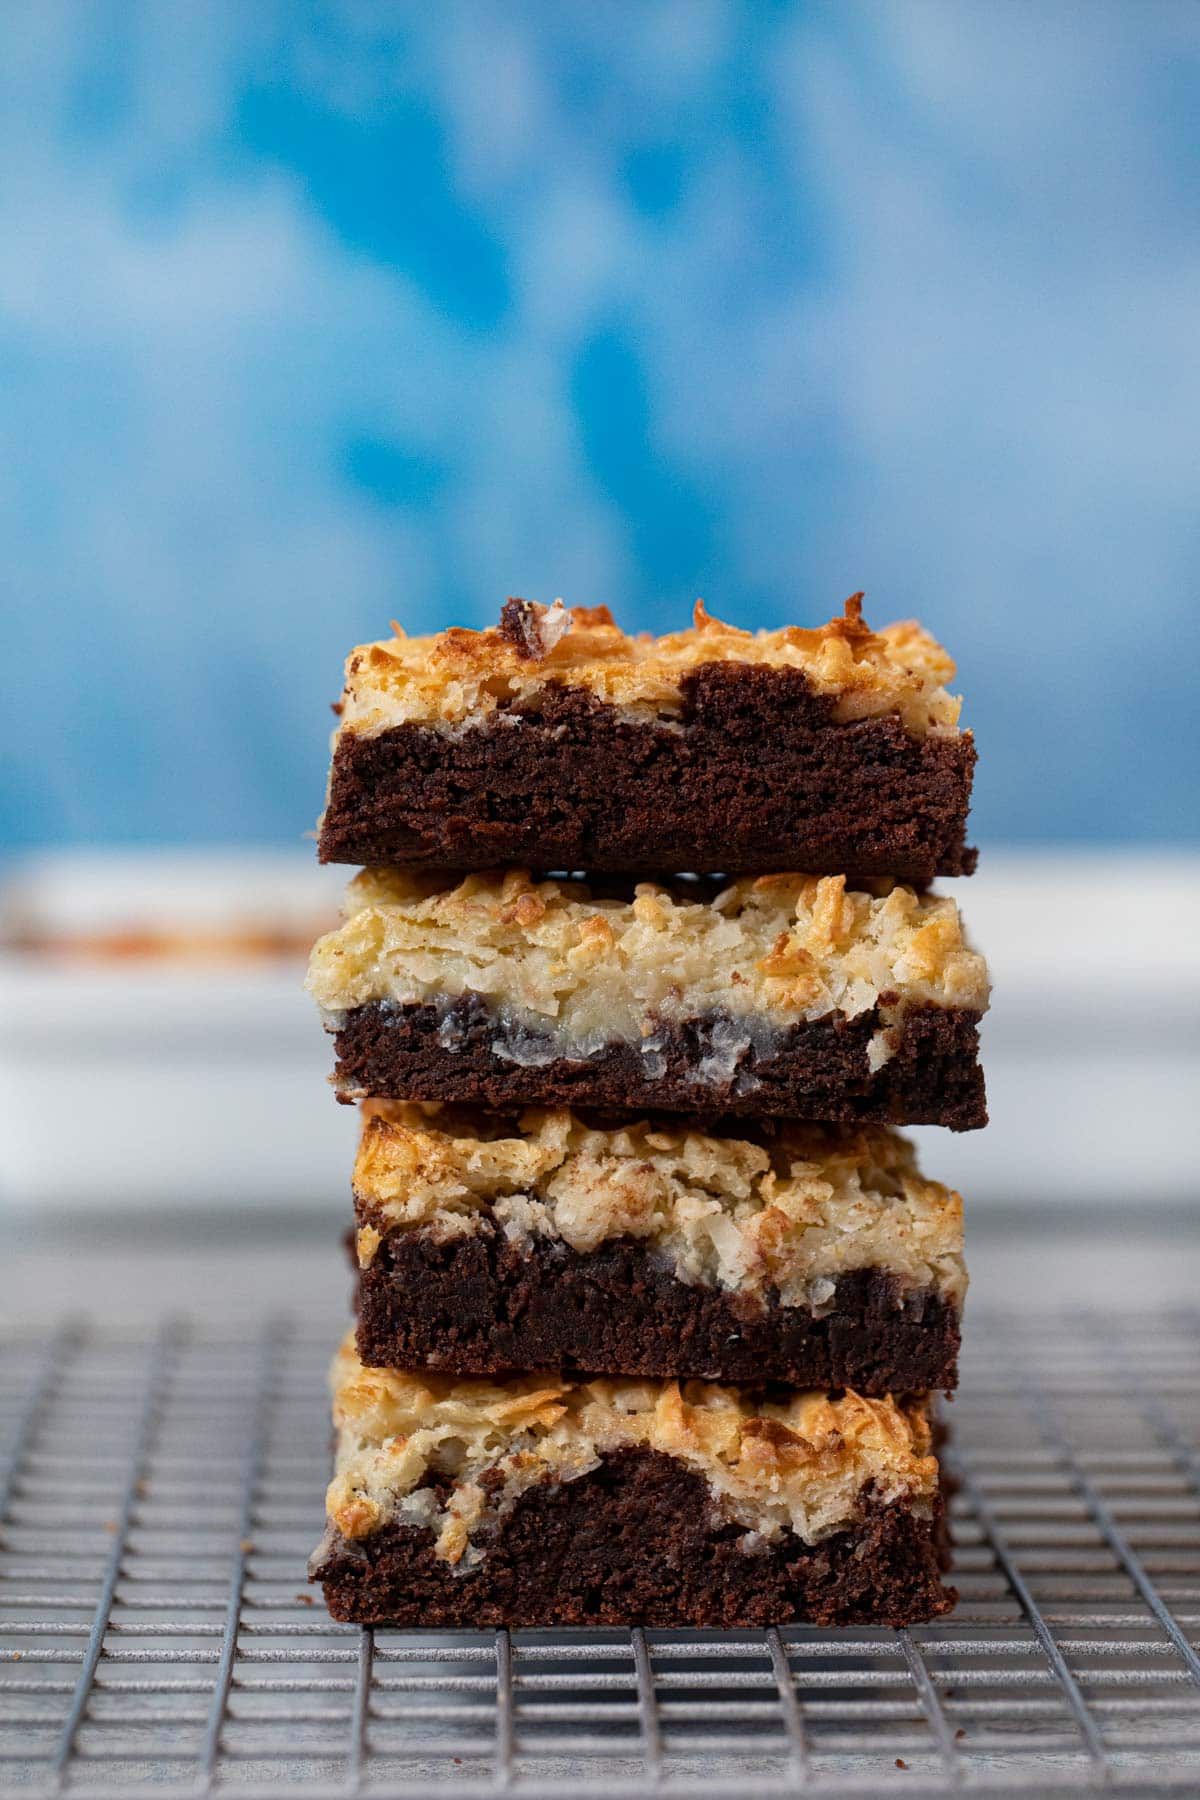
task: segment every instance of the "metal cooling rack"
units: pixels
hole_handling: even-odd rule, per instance
[[[4,1342],[0,1380],[0,1791],[108,1796],[133,1792],[338,1795],[622,1794],[941,1793],[973,1788],[1010,1795],[1056,1791],[1150,1794],[1200,1790],[1200,1412],[1200,1316],[1079,1318],[1052,1326],[972,1313],[963,1390],[951,1413],[961,1485],[955,1507],[960,1606],[949,1619],[905,1632],[851,1631],[366,1634],[330,1623],[304,1579],[305,1558],[319,1532],[329,1436],[323,1376],[330,1346],[285,1319],[239,1342],[168,1321],[150,1343],[67,1322],[55,1335]]]

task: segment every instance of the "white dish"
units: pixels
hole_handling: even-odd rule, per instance
[[[54,956],[0,952],[0,1195],[12,1209],[322,1208],[345,1217],[357,1115],[336,1103],[327,1083],[333,1049],[303,988],[303,956],[206,962]],[[1195,931],[1200,858],[1149,854],[987,852],[978,875],[955,886],[972,939],[988,954],[996,991],[982,1035],[992,1123],[985,1133],[918,1132],[926,1171],[961,1188],[971,1206],[992,1201],[1131,1204],[1191,1199],[1199,1154],[1200,934]],[[230,920],[294,925],[334,915],[349,869],[320,869],[310,848],[281,852],[74,852],[22,864],[0,892],[0,920],[18,916],[70,934],[121,930],[134,919],[205,931]]]
[[[8,1208],[79,1210],[280,1207],[345,1211],[356,1124],[354,1109],[339,1106],[327,1084],[332,1048],[303,989],[304,954],[199,959],[78,954],[0,951],[0,1192]],[[293,935],[334,919],[349,870],[318,868],[312,850],[295,852],[67,853],[22,863],[0,893],[0,923],[59,942],[124,931],[179,934],[274,929]]]

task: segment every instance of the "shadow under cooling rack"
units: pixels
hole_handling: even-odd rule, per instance
[[[285,1318],[241,1341],[168,1320],[149,1343],[68,1321],[55,1334],[0,1342],[0,1792],[291,1794],[611,1794],[882,1793],[1179,1792],[1200,1790],[1200,1398],[1200,1316],[1078,1318],[1049,1325],[972,1313],[962,1391],[950,1412],[959,1489],[955,1502],[957,1612],[912,1631],[503,1633],[365,1633],[331,1623],[304,1578],[305,1557],[319,1534],[329,1435],[324,1374],[330,1346]]]

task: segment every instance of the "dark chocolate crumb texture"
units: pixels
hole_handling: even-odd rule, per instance
[[[795,1622],[902,1625],[944,1614],[955,1597],[940,1581],[944,1542],[939,1472],[922,1403],[664,1383],[565,1383],[552,1376],[528,1376],[505,1383],[464,1382],[363,1368],[347,1343],[334,1366],[338,1464],[329,1492],[327,1532],[310,1565],[334,1617],[355,1622],[415,1626],[655,1625],[717,1627]]]
[[[574,1373],[783,1382],[806,1388],[852,1387],[869,1395],[953,1388],[964,1288],[961,1198],[920,1175],[910,1146],[893,1132],[794,1125],[717,1126],[668,1117],[610,1122],[557,1111],[512,1115],[375,1102],[367,1107],[354,1175],[359,1355],[365,1364],[481,1375],[548,1366]]]
[[[498,628],[392,640],[360,647],[349,656],[319,848],[322,861],[472,869],[512,862],[567,869],[762,872],[799,868],[920,880],[971,872],[975,858],[964,842],[975,754],[971,733],[958,728],[959,703],[945,689],[955,670],[945,651],[914,623],[868,630],[856,595],[843,616],[816,630],[738,631],[698,610],[693,629],[659,639],[627,637],[603,608],[570,610],[510,600]]]
[[[345,925],[317,942],[308,983],[337,1042],[337,1083],[343,1098],[392,1097],[501,1106],[572,1105],[856,1122],[937,1123],[964,1130],[987,1122],[976,1026],[989,997],[985,964],[965,943],[954,901],[887,882],[855,890],[843,878],[784,875],[733,881],[717,892],[641,882],[624,895],[599,895],[577,880],[532,880],[523,870],[470,875],[456,884],[393,870],[370,870],[350,884]]]
[[[357,1281],[357,1345],[365,1364],[499,1377],[534,1366],[558,1368],[571,1375],[604,1374],[749,1383],[767,1380],[803,1387],[852,1388],[868,1396],[956,1387],[961,1316],[936,1292],[908,1289],[886,1270],[859,1271],[836,1278],[830,1299],[817,1311],[687,1285],[660,1267],[642,1246],[619,1241],[582,1255],[539,1243],[520,1250],[488,1230],[468,1240],[443,1243],[421,1233],[388,1240]]]
[[[966,1131],[987,1124],[984,1078],[978,1060],[977,1012],[921,1008],[906,1015],[887,1067],[870,1070],[870,1043],[880,1027],[877,1014],[850,1022],[838,1019],[792,1027],[778,1047],[762,1052],[720,1015],[654,1029],[653,1060],[638,1044],[613,1044],[584,1056],[557,1053],[468,1000],[447,1008],[374,1005],[349,1012],[336,1032],[336,1087],[342,1100],[400,1095],[501,1108],[528,1105],[723,1113],[746,1118],[788,1117],[848,1123],[933,1124]]]

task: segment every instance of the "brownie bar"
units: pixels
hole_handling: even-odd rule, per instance
[[[367,1623],[483,1625],[733,1625],[794,1621],[902,1624],[939,1615],[954,1602],[938,1580],[946,1549],[939,1470],[927,1401],[674,1382],[569,1381],[551,1373],[487,1382],[364,1367],[347,1338],[335,1358],[331,1379],[338,1454],[326,1501],[327,1530],[309,1565],[336,1617]]]
[[[893,1132],[784,1123],[753,1126],[660,1116],[609,1118],[559,1111],[512,1114],[375,1101],[366,1108],[354,1172],[359,1356],[366,1365],[493,1375],[542,1367],[592,1375],[697,1377],[735,1383],[771,1380],[804,1388],[850,1387],[872,1395],[952,1387],[965,1287],[961,1197],[921,1175],[910,1143]]]
[[[704,1480],[670,1456],[640,1448],[607,1454],[597,1468],[573,1481],[548,1481],[524,1493],[490,1539],[481,1563],[461,1575],[435,1558],[429,1529],[391,1523],[364,1540],[349,1540],[332,1530],[313,1563],[332,1617],[357,1624],[426,1627],[646,1626],[719,1628],[804,1622],[818,1625],[869,1624],[898,1627],[947,1613],[958,1596],[939,1580],[944,1551],[941,1501],[922,1517],[908,1503],[867,1504],[855,1526],[810,1545],[792,1535],[748,1553],[741,1526],[715,1521]]]
[[[815,694],[801,672],[718,662],[684,678],[679,723],[632,722],[585,690],[564,686],[541,696],[536,707],[508,705],[457,737],[408,723],[369,736],[347,731],[337,742],[319,846],[321,861],[471,869],[512,861],[562,869],[763,872],[792,868],[919,879],[972,873],[977,854],[964,843],[976,750],[969,734],[913,739],[894,715],[836,723],[833,700]]]
[[[654,1262],[641,1244],[621,1239],[584,1254],[536,1240],[525,1249],[490,1231],[440,1242],[427,1233],[391,1234],[357,1279],[357,1346],[363,1364],[445,1371],[475,1377],[550,1366],[571,1374],[695,1378],[738,1383],[773,1381],[805,1388],[852,1388],[870,1396],[955,1388],[960,1329],[958,1309],[930,1289],[908,1289],[894,1274],[875,1268],[838,1276],[832,1298],[820,1311],[684,1282]]]
[[[564,869],[756,872],[793,868],[925,880],[974,868],[965,833],[975,755],[971,734],[958,731],[959,704],[942,685],[955,671],[946,652],[914,623],[870,631],[856,594],[840,617],[813,631],[738,632],[697,607],[693,629],[659,639],[626,637],[604,608],[563,610],[510,599],[497,629],[442,634],[361,646],[349,657],[319,850],[322,860],[465,869],[515,862]]]
[[[987,1121],[984,1076],[978,1060],[978,1009],[914,1006],[904,1016],[891,1060],[872,1071],[868,1047],[882,1024],[877,1008],[850,1020],[842,1016],[792,1025],[775,1048],[760,1049],[722,1014],[654,1027],[655,1057],[630,1042],[614,1042],[585,1057],[562,1056],[549,1036],[540,1040],[496,1015],[475,995],[447,1007],[375,1003],[349,1011],[335,1034],[337,1096],[346,1101],[369,1096],[494,1106],[566,1106],[820,1120],[842,1123],[937,1124],[958,1131],[983,1127]],[[722,1053],[722,1038],[738,1040],[735,1054]]]
[[[975,1027],[988,998],[986,965],[964,940],[958,909],[951,899],[886,882],[855,890],[840,876],[775,875],[726,884],[640,883],[601,892],[578,880],[533,880],[522,870],[470,874],[460,881],[374,868],[349,884],[346,922],[315,945],[307,982],[338,1042],[338,1082],[347,1098],[369,1095],[506,1104],[564,1104],[857,1121],[943,1123],[962,1130],[986,1122]]]

